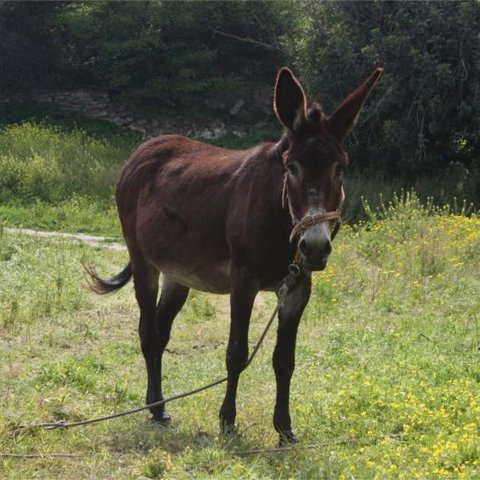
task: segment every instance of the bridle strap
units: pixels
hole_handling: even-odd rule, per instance
[[[331,232],[331,239],[333,240],[338,232],[341,225],[341,217],[342,209],[345,198],[343,186],[341,188],[341,195],[338,208],[334,211],[320,213],[313,215],[307,215],[299,220],[295,217],[291,203],[290,197],[288,191],[288,180],[287,173],[285,173],[282,191],[282,206],[284,209],[288,207],[289,213],[292,219],[293,227],[289,239],[291,242],[303,232],[307,229],[316,224],[325,222],[335,220],[335,224]]]
[[[288,208],[290,216],[292,220],[293,225],[294,225],[298,222],[293,211],[293,210],[288,192],[287,173],[285,173],[282,191],[282,208],[286,209],[287,208]]]
[[[333,220],[337,220],[337,223],[341,216],[341,212],[338,208],[337,210],[313,215],[306,215],[294,225],[290,235],[290,242],[294,241],[293,240],[307,229],[313,226],[313,225]]]
[[[342,220],[341,216],[340,216],[335,223],[335,224],[331,232],[331,240],[332,242],[335,238],[342,224]]]
[[[321,213],[313,215],[308,215],[299,220],[295,217],[288,190],[288,172],[285,172],[281,195],[282,209],[288,209],[292,221],[293,227],[289,239],[290,243],[304,231],[314,225],[324,222],[334,220],[335,222],[331,231],[330,236],[332,241],[336,236],[342,223],[341,215],[343,206],[345,199],[345,195],[343,185],[341,187],[341,194],[337,209],[334,211]],[[286,278],[288,283],[292,284],[291,286],[296,282],[296,278],[301,275],[303,268],[303,258],[297,246],[293,261],[289,266],[289,272]],[[288,154],[288,150],[282,152],[282,144],[279,143],[277,153],[285,164],[285,159]]]

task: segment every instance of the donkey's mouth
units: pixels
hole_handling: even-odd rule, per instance
[[[305,260],[304,261],[303,265],[305,269],[306,270],[312,272],[317,271],[321,271],[325,269],[327,264],[327,259],[325,259],[320,261],[314,262],[309,262]]]

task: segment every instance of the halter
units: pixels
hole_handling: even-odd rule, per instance
[[[292,221],[293,227],[289,239],[291,243],[295,238],[300,236],[305,230],[316,224],[334,220],[336,221],[331,231],[331,240],[334,239],[342,223],[341,218],[342,209],[345,198],[345,194],[342,184],[341,189],[341,195],[338,207],[333,211],[311,215],[306,215],[299,220],[295,216],[288,191],[288,174],[286,171],[284,178],[282,193],[282,206],[284,209],[288,208]]]

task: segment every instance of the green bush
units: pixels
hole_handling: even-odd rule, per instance
[[[318,93],[327,111],[331,112],[343,98],[378,66],[385,67],[385,73],[366,105],[352,136],[349,140],[349,149],[354,167],[377,172],[387,178],[403,178],[409,186],[425,175],[438,175],[439,170],[460,163],[478,178],[480,106],[479,86],[480,66],[478,27],[480,20],[480,2],[395,2],[375,1],[353,2],[307,2],[299,0],[298,17],[295,30],[284,38],[301,78],[313,93]]]
[[[80,196],[94,197],[101,201],[112,198],[114,188],[120,167],[128,157],[133,145],[128,146],[125,142],[116,144],[104,139],[96,139],[82,131],[65,132],[59,128],[30,123],[25,123],[18,125],[12,125],[0,132],[0,170],[3,174],[0,178],[0,198],[5,201],[15,200],[21,203],[31,203],[34,199],[54,203]]]
[[[51,103],[38,103],[31,101],[11,101],[4,105],[0,106],[0,127],[4,128],[15,124],[26,123],[40,124],[46,127],[51,127],[64,132],[75,132],[80,130],[89,136],[97,139],[104,140],[119,147],[131,148],[131,145],[136,144],[141,141],[141,135],[137,132],[118,126],[107,120],[87,117],[79,113],[72,111],[67,111],[55,104]]]

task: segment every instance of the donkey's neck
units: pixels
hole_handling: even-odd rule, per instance
[[[277,218],[277,222],[283,233],[289,232],[293,226],[291,216],[289,212],[288,207],[284,205],[283,198],[284,182],[286,172],[283,161],[283,156],[289,147],[289,139],[287,134],[284,134],[279,141],[275,144],[271,154],[273,158],[271,160],[272,168],[271,173],[273,193],[273,200],[274,204],[272,210]]]

